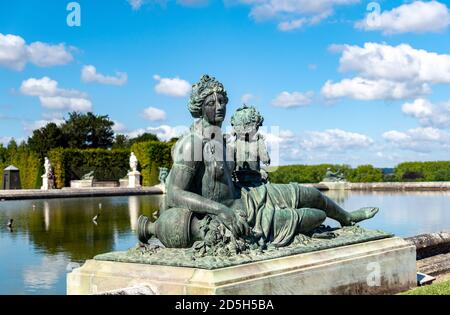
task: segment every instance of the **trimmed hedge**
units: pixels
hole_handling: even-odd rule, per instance
[[[350,182],[366,183],[369,182],[382,182],[384,177],[383,178],[383,173],[381,169],[376,168],[371,165],[361,165],[354,169],[350,169],[347,179]]]
[[[322,165],[295,165],[281,166],[270,172],[269,178],[272,183],[288,183],[292,182],[305,183],[317,183],[322,181],[328,168],[330,168],[334,172],[339,171],[344,174],[344,175],[349,182],[379,182],[383,180],[383,174],[381,170],[375,168],[371,165],[363,165],[353,169],[348,165],[320,164]]]
[[[12,152],[8,152],[10,151],[2,147],[0,158],[0,167],[2,176],[0,176],[0,189],[3,184],[3,170],[10,165],[14,165],[19,169],[20,173],[20,177],[21,185],[22,189],[36,189],[41,187],[41,176],[43,173],[43,166],[38,157],[35,153],[30,150],[25,146],[20,146]]]
[[[414,181],[418,182],[423,181],[450,181],[450,161],[436,161],[434,162],[408,162],[400,163],[395,169],[395,177],[400,181]]]
[[[78,149],[67,149],[60,148],[49,151],[48,156],[52,164],[56,180],[56,188],[70,187],[70,181],[81,179],[83,175],[93,171],[96,180],[118,180],[125,177],[129,169],[129,160],[130,152],[126,150],[88,149],[84,150]]]
[[[371,182],[396,181],[403,182],[414,181],[418,182],[423,181],[450,181],[450,161],[438,161],[436,162],[407,162],[399,164],[394,170],[394,174],[383,174],[382,170],[369,165],[361,165],[354,169],[347,165],[334,165],[330,164],[312,165],[291,165],[279,167],[270,172],[270,181],[274,183],[288,183],[292,182],[307,183],[317,183],[321,181],[326,173],[326,169],[329,167],[334,171],[340,170],[346,177],[349,182]]]
[[[271,168],[269,176],[269,180],[273,183],[288,183],[292,182],[305,183],[316,183],[320,182],[324,178],[327,168],[331,168],[332,172],[340,171],[348,178],[351,170],[350,166],[346,165],[321,164],[319,165],[294,165],[282,166],[275,168]],[[271,171],[271,170],[277,169],[275,171]]]
[[[134,152],[139,162],[139,169],[143,178],[143,186],[150,186],[155,185],[159,183],[159,167],[166,167],[171,168],[172,162],[171,150],[174,143],[172,142],[146,141],[148,142],[141,142],[133,144],[130,151]]]

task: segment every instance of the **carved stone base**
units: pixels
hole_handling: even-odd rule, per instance
[[[46,174],[42,175],[42,183],[41,190],[49,190],[53,189],[54,185],[54,183],[53,179],[49,179]]]
[[[136,188],[141,187],[140,181],[141,175],[142,174],[138,171],[132,171],[128,173],[128,188]]]
[[[258,295],[289,294],[390,294],[404,291],[416,286],[416,258],[414,246],[400,238],[396,237],[380,240],[261,261],[224,268],[209,270],[204,269],[94,260],[90,260],[67,275],[67,291],[68,295],[87,294],[95,294],[140,285],[146,285],[156,294],[171,294],[194,295],[200,294],[233,295],[253,294]]]
[[[70,187],[73,188],[77,189],[88,188],[92,188],[93,186],[93,179],[90,179],[86,180],[71,180],[70,183]]]

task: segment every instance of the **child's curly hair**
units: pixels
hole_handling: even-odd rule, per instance
[[[248,106],[244,104],[244,105],[236,110],[231,119],[231,125],[234,127],[243,127],[251,125],[252,126],[259,127],[263,125],[264,119],[257,109],[253,106]]]

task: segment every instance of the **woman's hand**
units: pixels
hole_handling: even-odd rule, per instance
[[[218,216],[218,218],[225,227],[231,231],[236,238],[241,236],[245,236],[250,234],[250,228],[247,223],[245,217],[239,214],[234,212],[232,209],[228,208],[227,210],[222,211]]]

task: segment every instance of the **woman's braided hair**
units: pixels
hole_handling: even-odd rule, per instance
[[[202,117],[202,105],[206,98],[214,92],[219,93],[223,95],[227,104],[228,102],[227,93],[222,83],[221,83],[214,78],[207,75],[203,75],[198,83],[193,85],[191,94],[189,100],[188,107],[191,114],[193,118],[198,118]]]

